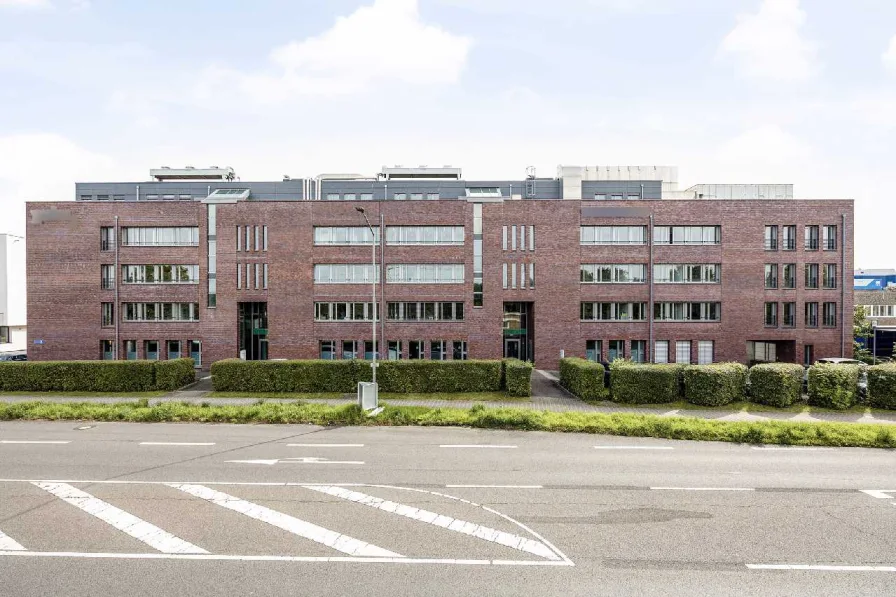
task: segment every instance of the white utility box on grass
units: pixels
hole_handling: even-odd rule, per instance
[[[370,382],[358,382],[358,403],[361,408],[366,411],[374,410],[378,408],[378,384]]]

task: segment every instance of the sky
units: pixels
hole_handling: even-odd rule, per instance
[[[0,0],[0,232],[24,233],[24,201],[74,199],[74,181],[141,181],[157,166],[233,166],[242,180],[276,180],[334,172],[376,173],[383,165],[461,165],[467,178],[523,178],[526,166],[535,166],[539,176],[554,176],[558,165],[676,165],[682,188],[699,183],[793,183],[800,198],[852,198],[856,200],[856,267],[896,267],[889,245],[895,211],[888,196],[896,187],[896,3],[891,0],[481,0],[114,0]]]

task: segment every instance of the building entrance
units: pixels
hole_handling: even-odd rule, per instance
[[[242,302],[238,304],[239,310],[238,320],[239,336],[239,351],[245,351],[245,360],[268,360],[267,322],[267,302]]]
[[[534,348],[533,303],[529,302],[504,302],[502,329],[504,346],[503,354],[505,358],[516,358],[522,360],[534,362]]]

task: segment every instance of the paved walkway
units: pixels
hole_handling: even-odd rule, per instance
[[[483,402],[459,400],[393,400],[384,402],[398,406],[419,406],[433,408],[469,408],[476,404],[481,404],[487,408],[519,408],[559,412],[622,413],[691,417],[725,421],[762,421],[775,420],[795,422],[842,422],[892,424],[896,425],[896,412],[875,414],[828,412],[798,413],[782,411],[749,412],[719,409],[683,409],[665,408],[661,405],[646,406],[622,405],[608,401],[597,404],[584,403],[560,387],[554,374],[536,369],[532,378],[533,397],[528,401],[505,401]],[[228,405],[251,405],[259,402],[259,398],[211,398],[206,395],[211,389],[210,378],[205,378],[193,385],[162,397],[149,399],[151,405],[169,402],[184,402],[193,404]],[[0,402],[11,403],[40,400],[50,400],[54,402],[85,402],[111,404],[137,402],[137,398],[93,397],[5,396],[0,396]],[[338,399],[307,399],[302,402],[338,406],[356,403],[356,397],[350,394]],[[263,399],[267,403],[293,403],[295,399]]]

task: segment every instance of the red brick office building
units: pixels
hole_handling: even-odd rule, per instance
[[[800,362],[852,353],[853,202],[849,200],[796,200],[790,189],[779,198],[767,198],[771,184],[742,189],[696,187],[683,191],[671,190],[666,169],[561,169],[557,178],[528,177],[518,181],[464,181],[453,168],[386,169],[377,176],[338,175],[264,183],[240,183],[229,170],[156,170],[150,183],[77,183],[75,202],[28,203],[28,355],[31,360],[195,357],[205,368],[213,361],[245,355],[248,359],[369,358],[372,353],[373,288],[381,317],[376,324],[380,358],[460,359],[517,356],[554,370],[561,355],[607,360],[618,357],[664,362],[779,361]],[[376,267],[371,265],[374,234]]]

